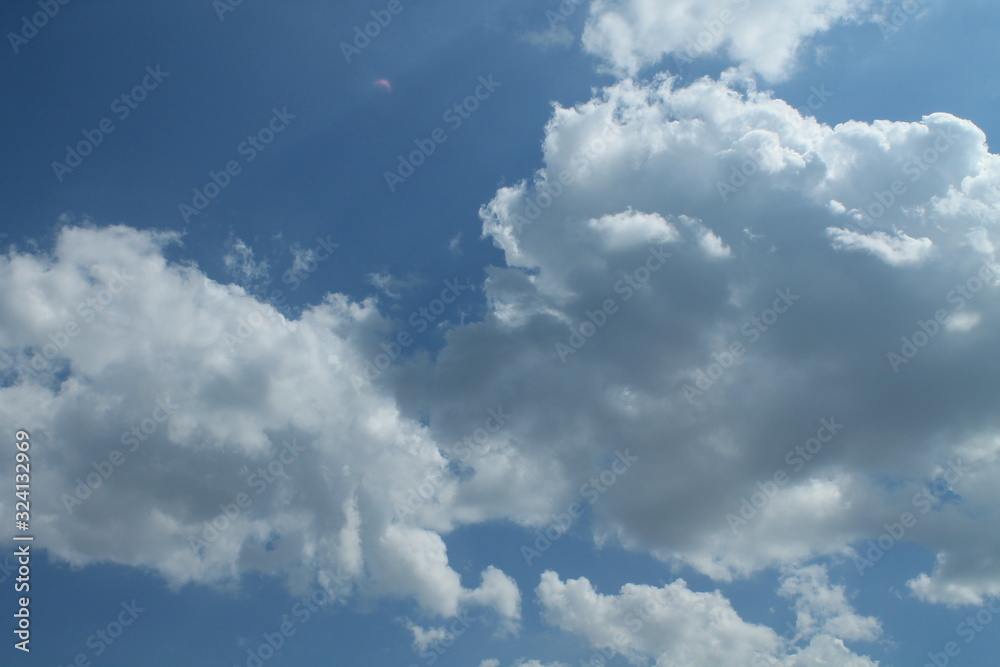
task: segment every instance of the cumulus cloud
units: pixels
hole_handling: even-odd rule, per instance
[[[620,443],[644,462],[594,504],[594,539],[621,543],[723,580],[824,555],[855,556],[907,511],[917,519],[904,537],[946,557],[914,587],[927,599],[947,599],[947,585],[962,581],[952,598],[969,600],[1000,585],[995,553],[998,492],[983,481],[996,473],[997,413],[988,403],[998,363],[985,332],[1000,324],[997,296],[998,163],[977,126],[946,113],[932,113],[915,122],[850,122],[831,127],[740,81],[704,79],[683,87],[664,75],[646,85],[623,80],[576,107],[554,109],[543,144],[543,165],[530,179],[501,188],[482,210],[483,232],[504,254],[505,266],[489,268],[485,288],[490,310],[483,322],[455,329],[432,367],[418,365],[401,373],[399,397],[406,409],[427,409],[443,442],[459,438],[481,419],[475,406],[501,404],[514,415],[501,457],[475,462],[475,474],[455,491],[467,519],[488,516],[504,504],[485,484],[519,508],[507,516],[538,526],[565,507]],[[543,468],[548,475],[532,514],[524,513],[524,476]],[[965,471],[951,486],[940,487],[941,471],[957,460]],[[824,419],[841,425],[834,437],[817,440]]]
[[[329,295],[293,323],[240,288],[211,281],[195,267],[168,263],[162,250],[180,237],[125,228],[63,228],[52,253],[12,250],[1,260],[2,423],[35,423],[40,446],[39,540],[57,557],[78,565],[106,561],[151,568],[172,582],[234,583],[247,570],[285,576],[292,587],[344,580],[342,591],[410,597],[429,615],[450,616],[475,606],[493,609],[502,633],[515,630],[521,617],[518,586],[501,571],[488,567],[469,589],[450,565],[443,537],[456,526],[503,519],[538,528],[580,497],[582,487],[625,447],[643,462],[593,503],[593,535],[724,580],[825,555],[866,556],[867,542],[907,511],[918,519],[905,535],[937,555],[937,566],[909,582],[913,593],[930,602],[973,603],[1000,588],[996,551],[997,416],[988,400],[993,364],[987,335],[1000,321],[996,296],[997,161],[977,127],[947,114],[930,114],[919,122],[823,125],[759,90],[706,79],[682,88],[663,76],[646,86],[622,81],[580,106],[556,109],[546,129],[543,166],[528,180],[500,189],[482,211],[484,233],[504,252],[505,266],[488,268],[486,319],[453,329],[434,364],[419,360],[386,374],[386,385],[351,385],[390,328],[374,302]],[[838,628],[819,631],[802,652],[837,655],[854,619],[843,615]],[[900,366],[891,360],[920,331],[929,341]],[[481,429],[491,409],[510,415],[496,432]],[[770,651],[766,632],[745,627],[751,645]],[[823,419],[843,425],[832,438],[817,439]],[[949,461],[960,461],[961,476],[943,482]],[[104,479],[114,449],[125,459]],[[408,416],[429,414],[427,427]]]
[[[796,626],[800,636],[810,637],[818,633],[827,634],[845,640],[858,640],[873,641],[879,637],[881,630],[879,621],[873,617],[862,617],[855,612],[849,603],[843,586],[831,585],[826,569],[818,565],[812,565],[786,573],[778,592],[781,596],[793,600],[796,613]]]
[[[448,560],[441,534],[424,526],[416,513],[397,511],[411,501],[406,494],[434,477],[443,491],[457,482],[427,428],[401,414],[392,398],[372,387],[356,388],[348,379],[375,350],[387,324],[370,301],[357,303],[335,293],[304,311],[293,328],[278,311],[235,286],[215,283],[195,267],[166,261],[163,249],[181,237],[118,226],[105,228],[62,227],[52,253],[11,251],[0,259],[0,353],[0,420],[8,430],[18,424],[30,429],[37,463],[33,509],[38,542],[53,556],[76,565],[110,562],[156,570],[171,584],[235,585],[244,573],[254,571],[286,579],[293,590],[323,585],[341,597],[350,593],[412,597],[427,614],[447,617],[471,607],[493,607],[503,627],[514,628],[520,616],[519,595],[513,581],[492,566],[484,571],[480,588],[464,588]]]
[[[484,320],[452,328],[434,362],[419,356],[363,388],[352,385],[391,328],[376,303],[329,294],[293,322],[239,286],[216,283],[195,267],[167,262],[163,250],[179,236],[126,228],[62,228],[53,252],[12,250],[0,259],[0,424],[31,424],[38,453],[36,539],[56,557],[77,565],[108,561],[155,570],[172,583],[232,584],[250,570],[283,577],[297,590],[318,583],[333,591],[413,599],[428,616],[450,617],[477,606],[493,610],[500,633],[516,630],[521,617],[516,582],[491,566],[470,589],[449,563],[444,536],[458,526],[503,519],[538,528],[578,499],[622,447],[643,462],[587,506],[595,543],[613,542],[724,581],[776,567],[798,623],[794,642],[741,618],[721,594],[693,591],[682,581],[599,594],[589,581],[544,573],[537,591],[547,621],[602,650],[665,665],[736,664],[759,655],[788,667],[811,664],[872,665],[844,643],[877,639],[879,621],[854,612],[845,593],[813,559],[836,555],[873,568],[884,528],[911,516],[904,536],[936,555],[934,568],[909,579],[910,592],[929,603],[974,604],[999,591],[1000,421],[993,400],[1000,368],[991,334],[999,325],[1000,161],[977,126],[946,113],[929,113],[918,121],[822,124],[732,73],[681,87],[670,76],[619,82],[573,108],[556,107],[544,133],[543,164],[530,178],[499,189],[481,211],[484,235],[503,252],[504,265],[487,268]],[[678,51],[722,3],[597,2],[588,23],[584,44],[626,74]],[[775,80],[789,73],[803,40],[865,11],[865,2],[766,3],[768,22],[750,5],[705,52],[726,55]],[[444,638],[437,622],[410,626],[418,650]],[[225,261],[241,276],[255,274],[252,253],[246,247]],[[377,272],[369,280],[391,298],[399,294],[397,278]],[[483,430],[497,412],[509,415],[498,429]],[[292,269],[313,264],[305,250]],[[638,624],[628,613],[650,607]]]
[[[794,70],[799,55],[810,38],[838,24],[878,18],[871,10],[873,0],[671,0],[666,2],[649,0],[594,0],[582,39],[585,49],[603,59],[613,71],[621,75],[634,76],[645,66],[656,64],[667,56],[674,58],[666,66],[675,72],[694,59],[705,57],[724,57],[741,64],[771,81],[783,80]]]
[[[874,666],[874,662],[847,649],[843,639],[874,639],[879,632],[876,620],[857,616],[843,598],[842,588],[830,587],[822,568],[813,568],[787,577],[781,589],[782,596],[795,597],[800,630],[806,630],[794,641],[784,640],[768,627],[745,622],[718,591],[709,593],[692,591],[682,579],[659,587],[626,583],[616,595],[599,594],[586,578],[563,581],[552,571],[543,573],[537,592],[546,622],[563,630],[581,636],[606,659],[618,654],[637,664],[652,660],[657,667],[692,667],[747,664],[792,666],[811,664]],[[824,622],[819,628],[810,614],[817,614]]]

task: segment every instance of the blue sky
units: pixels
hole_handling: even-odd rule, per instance
[[[998,127],[995,35],[1000,9],[988,0],[885,2],[870,0],[455,2],[21,2],[2,5],[5,151],[0,189],[0,427],[3,479],[14,480],[15,432],[30,432],[32,464],[31,653],[6,645],[4,664],[53,665],[446,665],[540,667],[583,664],[686,665],[991,665],[1000,647],[992,620],[1000,598],[996,331],[1000,320],[1000,160],[989,148]],[[15,612],[13,541],[0,548],[5,612]],[[13,488],[0,505],[13,524]],[[396,170],[417,151],[412,176]]]

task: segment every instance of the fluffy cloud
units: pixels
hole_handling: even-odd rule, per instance
[[[292,322],[238,286],[215,283],[194,267],[167,262],[163,249],[179,237],[127,228],[63,228],[52,253],[13,251],[0,260],[1,422],[31,427],[38,459],[37,540],[55,556],[77,565],[106,561],[154,569],[172,583],[234,584],[248,570],[286,577],[294,589],[313,585],[414,599],[427,614],[450,617],[473,605],[492,608],[507,632],[521,619],[516,583],[491,566],[470,589],[450,565],[443,536],[457,526],[500,519],[540,527],[579,498],[621,447],[642,461],[592,503],[592,535],[726,581],[776,566],[785,572],[779,592],[793,602],[799,636],[791,645],[769,628],[744,622],[721,594],[691,591],[682,580],[660,587],[626,585],[617,595],[599,595],[588,581],[545,573],[537,592],[549,623],[628,658],[652,657],[659,664],[725,664],[758,656],[788,667],[810,664],[871,665],[843,643],[877,638],[878,621],[855,613],[824,570],[800,564],[830,554],[851,558],[863,575],[896,540],[887,525],[936,554],[936,567],[909,580],[912,593],[929,602],[970,605],[999,590],[1000,422],[994,404],[1000,367],[996,354],[1000,162],[972,122],[934,112],[915,122],[820,124],[731,72],[682,87],[664,75],[645,85],[623,80],[575,108],[556,108],[544,134],[544,165],[528,180],[503,188],[482,208],[483,232],[504,254],[504,266],[488,268],[486,318],[451,330],[441,354],[387,372],[376,387],[351,384],[391,328],[374,303],[331,294]],[[698,26],[721,4],[596,3],[584,40],[626,73],[681,47],[681,36],[662,39],[673,12]],[[760,30],[765,23],[751,7],[713,47],[775,79],[787,73],[802,40],[863,8],[863,3],[813,2],[784,7],[787,41]],[[229,267],[246,279],[256,272],[250,248],[235,248]],[[411,626],[418,649],[441,640],[443,629]],[[652,609],[636,630],[626,616],[640,603]],[[377,275],[374,284],[393,288],[389,275]]]
[[[679,87],[667,76],[643,86],[626,80],[574,108],[556,108],[546,130],[543,167],[529,180],[502,188],[482,210],[484,234],[504,252],[506,266],[489,268],[486,290],[491,311],[483,322],[453,330],[433,367],[417,365],[398,378],[399,396],[407,410],[427,409],[440,441],[453,442],[482,419],[475,406],[502,404],[513,415],[501,457],[476,461],[473,475],[455,491],[467,518],[494,516],[503,488],[516,520],[539,526],[574,500],[583,484],[625,443],[643,463],[593,505],[595,540],[613,540],[723,580],[822,555],[856,556],[862,575],[872,541],[909,512],[915,520],[903,536],[940,555],[936,569],[911,585],[927,600],[971,600],[1000,587],[1000,570],[995,562],[998,491],[986,481],[997,472],[998,417],[986,397],[995,393],[998,362],[988,335],[1000,322],[997,298],[998,157],[989,152],[982,132],[970,122],[940,112],[914,122],[849,122],[830,128],[736,76]],[[546,502],[525,512],[524,480],[534,469],[547,471],[532,497]],[[839,424],[832,438],[823,422]]]
[[[414,598],[427,613],[451,617],[467,606],[492,607],[505,628],[514,628],[520,616],[519,594],[513,581],[492,566],[483,572],[481,587],[467,590],[449,565],[444,541],[411,510],[410,492],[436,480],[429,493],[445,493],[456,481],[427,428],[401,414],[392,399],[373,387],[356,387],[348,380],[375,351],[386,324],[371,302],[354,303],[337,294],[306,310],[295,324],[237,286],[214,283],[196,268],[167,262],[163,249],[180,237],[122,227],[61,229],[52,254],[12,251],[0,259],[0,352],[0,423],[29,429],[35,446],[33,513],[38,542],[54,556],[77,565],[107,561],[156,570],[171,583],[235,584],[244,572],[255,571],[286,578],[294,589],[322,585],[342,596],[349,591]],[[248,247],[237,245],[244,261],[253,257]]]
[[[645,66],[655,64],[666,56],[672,56],[674,60],[668,67],[674,71],[698,57],[722,56],[743,64],[770,80],[784,79],[792,72],[804,43],[812,37],[840,23],[875,18],[870,11],[871,0],[613,0],[594,0],[583,36],[583,45],[590,52],[602,58],[618,74],[633,76]]]
[[[810,637],[818,633],[830,635],[841,639],[874,641],[880,635],[881,629],[878,620],[872,617],[862,617],[854,612],[847,600],[844,587],[830,585],[827,571],[822,566],[812,565],[786,574],[778,591],[781,596],[793,600],[796,613],[796,626],[800,636]]]
[[[715,665],[781,665],[787,667],[811,664],[831,664],[862,667],[876,664],[844,647],[843,640],[871,640],[878,636],[878,624],[874,619],[857,616],[846,602],[841,588],[830,586],[824,570],[815,566],[787,576],[780,590],[783,596],[795,598],[798,636],[793,640],[783,639],[768,627],[744,622],[719,592],[703,593],[690,590],[682,579],[660,587],[626,584],[616,596],[597,593],[586,577],[563,582],[555,572],[544,572],[537,590],[545,620],[550,624],[582,637],[606,659],[618,654],[638,663],[653,659],[657,667],[695,667]]]

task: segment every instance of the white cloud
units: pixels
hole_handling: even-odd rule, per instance
[[[818,635],[802,650],[792,655],[786,656],[778,664],[782,667],[813,667],[817,665],[835,665],[839,667],[878,667],[879,663],[864,656],[857,655],[847,648],[842,640],[828,635]]]
[[[645,214],[628,210],[615,214],[607,215],[588,221],[588,225],[600,235],[604,244],[610,249],[614,250],[642,244],[661,244],[679,240],[679,235],[675,227],[658,214]]]
[[[434,362],[420,359],[386,374],[386,386],[355,389],[347,379],[372,357],[390,326],[374,302],[331,295],[303,312],[293,331],[280,313],[235,286],[215,283],[194,267],[168,263],[162,249],[177,237],[125,228],[62,230],[53,254],[15,251],[0,259],[0,348],[7,362],[0,375],[0,424],[30,424],[40,443],[38,539],[52,555],[77,565],[107,561],[154,569],[173,583],[233,584],[246,571],[273,574],[302,589],[340,569],[359,594],[412,597],[427,615],[450,616],[477,605],[494,609],[501,633],[515,629],[521,617],[518,589],[501,571],[486,567],[476,588],[467,588],[450,564],[443,536],[457,526],[504,519],[539,528],[567,507],[620,446],[642,461],[588,509],[595,542],[613,541],[725,581],[778,565],[794,573],[785,582],[810,643],[788,650],[770,629],[744,622],[720,594],[692,592],[682,583],[599,596],[586,580],[542,579],[549,620],[601,647],[613,640],[609,613],[645,599],[664,602],[659,631],[649,624],[621,648],[622,655],[724,660],[727,652],[772,652],[787,664],[870,664],[842,643],[875,635],[876,623],[847,609],[844,593],[801,563],[851,550],[909,511],[919,520],[906,537],[937,555],[936,566],[909,583],[914,594],[927,601],[967,605],[1000,588],[997,521],[1000,424],[991,397],[1000,368],[988,333],[1000,326],[994,275],[966,296],[956,290],[996,262],[1000,162],[974,124],[940,112],[912,122],[822,124],[733,75],[682,87],[663,75],[646,86],[623,80],[575,108],[555,108],[543,141],[544,164],[529,180],[501,189],[482,210],[484,232],[504,253],[505,265],[487,269],[485,320],[453,328]],[[62,503],[133,427],[143,425],[164,396],[178,406],[71,514]],[[885,358],[942,308],[955,316],[897,375]],[[448,463],[496,405],[514,416],[455,476]],[[942,464],[955,456],[969,469],[949,498],[922,514],[911,499],[940,477]],[[228,528],[195,550],[190,544],[243,492],[254,500]],[[846,429],[814,456],[793,455],[828,417],[844,422]],[[306,449],[258,494],[252,484],[292,439]],[[778,473],[788,476],[735,532],[727,519]],[[687,644],[689,617],[714,622],[731,644]],[[430,479],[439,480],[419,511],[402,517],[397,508]],[[563,362],[555,346],[574,340],[588,321],[593,329]],[[375,274],[375,285],[391,289],[391,276]],[[570,597],[592,613],[573,616]],[[410,415],[429,414],[429,427]]]
[[[909,237],[904,233],[898,232],[893,236],[881,231],[877,231],[871,234],[865,234],[842,228],[831,227],[826,230],[833,240],[834,247],[839,249],[864,251],[868,252],[891,265],[895,265],[919,263],[928,257],[934,248],[931,239],[925,237],[917,239]]]
[[[495,567],[489,566],[482,574],[482,582],[478,589],[463,591],[462,600],[474,605],[494,609],[502,620],[499,630],[500,634],[517,631],[520,615],[520,593],[514,580]]]
[[[294,590],[319,585],[367,594],[412,596],[429,615],[453,616],[465,607],[493,607],[504,629],[515,628],[520,614],[516,585],[499,570],[486,568],[480,588],[466,589],[449,565],[441,535],[421,525],[419,516],[397,514],[396,507],[407,502],[406,492],[435,476],[443,493],[457,483],[427,428],[401,415],[392,398],[373,387],[356,389],[348,380],[375,351],[387,324],[370,301],[355,303],[336,293],[304,311],[293,331],[280,313],[234,286],[215,283],[194,267],[169,263],[162,250],[179,236],[118,227],[61,229],[52,255],[14,251],[1,258],[0,329],[0,422],[31,431],[38,471],[32,508],[37,542],[54,557],[78,565],[109,562],[153,569],[174,585],[196,582],[234,586],[242,574],[253,571],[285,578]],[[340,366],[326,363],[333,354]]]
[[[783,595],[794,598],[800,624],[815,624],[814,614],[824,623],[819,627],[811,627],[792,643],[787,642],[769,628],[743,621],[720,592],[704,593],[690,590],[682,579],[660,587],[626,584],[616,596],[597,593],[586,578],[563,581],[553,571],[543,573],[537,592],[546,622],[563,630],[581,636],[606,659],[618,654],[636,663],[653,660],[658,667],[706,667],[718,665],[779,665],[787,667],[810,664],[860,665],[873,667],[875,663],[853,653],[844,646],[843,639],[874,639],[878,634],[877,620],[857,616],[843,598],[843,589],[829,586],[825,572],[820,568],[814,567],[786,577],[781,589]]]
[[[950,606],[983,605],[988,597],[1000,595],[1000,580],[993,571],[983,566],[989,557],[986,551],[991,546],[995,547],[997,540],[991,538],[989,546],[974,545],[972,554],[943,552],[938,554],[935,570],[931,575],[922,573],[907,582],[907,586],[916,597],[927,602],[945,604]],[[973,569],[967,570],[962,569],[963,562]]]
[[[879,621],[873,617],[863,617],[856,614],[847,600],[844,587],[831,585],[826,569],[817,564],[786,573],[778,591],[781,596],[794,600],[797,629],[801,637],[811,637],[818,633],[827,634],[844,640],[873,641],[879,637],[881,630]]]
[[[563,581],[553,571],[543,573],[537,592],[546,622],[565,631],[580,635],[595,649],[606,649],[631,659],[656,658],[658,664],[712,665],[741,663],[755,656],[773,653],[779,646],[779,639],[770,628],[745,623],[719,593],[700,593],[689,590],[682,579],[660,588],[626,584],[618,595],[598,594],[586,578]]]
[[[670,56],[666,66],[675,72],[689,62],[702,57],[721,56],[742,64],[772,81],[783,80],[794,70],[803,46],[810,38],[839,24],[876,18],[869,10],[873,3],[869,0],[593,0],[582,40],[585,49],[605,60],[618,75],[635,76],[643,67],[655,64]]]
[[[554,109],[543,143],[543,165],[529,180],[499,189],[482,211],[483,231],[504,253],[506,266],[489,268],[485,288],[490,310],[484,322],[455,329],[432,367],[416,366],[407,373],[430,373],[436,394],[430,401],[399,384],[401,405],[428,407],[438,439],[448,442],[468,432],[480,418],[473,406],[499,404],[515,414],[502,456],[475,462],[475,477],[458,487],[451,516],[462,522],[497,516],[504,504],[519,507],[506,515],[539,526],[565,507],[617,443],[626,443],[642,461],[626,486],[614,487],[595,504],[594,537],[692,566],[721,580],[827,555],[845,556],[914,506],[910,499],[934,479],[940,466],[975,441],[1000,435],[996,412],[982,401],[999,362],[983,332],[1000,325],[993,279],[975,277],[996,263],[998,157],[989,153],[983,133],[970,122],[937,112],[914,122],[852,122],[830,127],[741,82],[698,81],[684,88],[662,76],[646,86],[623,80],[582,105]],[[1000,570],[986,554],[994,547],[996,491],[978,483],[978,472],[961,481],[961,499],[920,517],[907,537],[975,572],[962,584],[990,589]],[[895,374],[887,356],[941,309],[965,322],[973,302],[979,324],[965,332],[944,326],[908,365]],[[742,529],[734,532],[725,518],[779,470],[788,480]],[[787,458],[814,435],[820,420],[832,416],[847,426],[821,453],[794,465]],[[640,285],[633,283],[664,225],[670,225],[669,258]],[[689,402],[683,390],[714,364],[723,370]],[[962,460],[995,474],[998,464],[985,450],[971,448]],[[591,321],[595,327],[562,363],[556,344],[566,344]],[[545,480],[534,485],[532,519],[525,519],[525,480]],[[797,297],[782,315],[772,308],[781,289]],[[936,569],[944,582],[961,576],[958,566]],[[966,415],[959,433],[952,430],[955,409]],[[611,298],[614,314],[594,315]],[[726,358],[733,343],[743,346],[738,358]],[[488,480],[492,493],[470,493]]]
[[[766,94],[705,80],[682,89],[663,78],[646,87],[623,81],[578,108],[556,109],[545,134],[545,166],[529,181],[501,190],[483,210],[485,231],[504,252],[508,266],[489,268],[486,290],[490,311],[484,322],[453,329],[435,364],[403,367],[394,398],[373,387],[359,392],[346,380],[375,352],[389,325],[373,304],[333,295],[305,311],[292,332],[278,312],[235,287],[214,283],[194,268],[167,264],[159,248],[173,237],[119,228],[65,229],[53,256],[16,252],[3,259],[0,347],[24,363],[58,332],[122,269],[136,277],[36,375],[5,374],[3,415],[28,415],[52,444],[47,513],[53,531],[44,537],[55,555],[79,564],[105,560],[155,568],[175,583],[232,581],[247,568],[281,575],[302,586],[320,569],[344,568],[361,592],[413,596],[429,613],[451,615],[466,605],[491,605],[509,630],[519,622],[517,587],[501,573],[486,570],[478,588],[465,588],[450,565],[441,535],[459,525],[504,518],[539,527],[570,503],[616,442],[627,444],[643,463],[595,503],[594,537],[691,565],[720,580],[827,554],[843,554],[912,507],[909,498],[957,451],[979,467],[962,481],[962,505],[921,516],[911,538],[948,557],[930,574],[937,588],[921,583],[924,598],[945,600],[952,584],[983,593],[1000,578],[990,558],[990,508],[998,491],[981,480],[998,466],[993,450],[968,445],[998,433],[992,409],[975,409],[984,393],[963,374],[992,364],[980,334],[1000,322],[987,285],[975,296],[978,325],[965,331],[944,328],[914,362],[929,369],[907,377],[908,389],[939,397],[916,413],[893,402],[893,372],[874,363],[947,303],[947,294],[992,258],[996,221],[989,178],[997,161],[974,125],[941,113],[914,123],[822,125]],[[906,161],[936,144],[944,151],[863,234],[895,234],[887,258],[926,238],[935,250],[916,263],[862,262],[858,253],[841,251],[827,228],[851,229],[850,215],[906,174]],[[148,417],[158,398],[168,395],[180,408],[71,517],[61,501],[132,425]],[[195,553],[188,544],[294,436],[307,450],[223,535]],[[468,465],[475,473],[460,480],[445,469],[456,443],[474,431],[494,405],[516,415]],[[818,419],[832,415],[848,424],[846,432],[801,470],[790,470],[785,454],[811,437]],[[797,474],[737,533],[725,519],[778,469]],[[683,388],[735,341],[748,349],[698,400],[686,401]],[[610,298],[618,308],[564,365],[554,349]],[[395,507],[434,474],[442,481],[421,510],[402,520]],[[717,188],[752,154],[761,168],[724,201]],[[969,414],[964,431],[944,441],[936,436],[957,404]],[[765,315],[782,288],[800,296],[776,322]],[[651,248],[666,240],[671,253],[650,272]],[[532,220],[524,213],[543,190],[552,197]],[[429,429],[406,417],[420,407],[432,415]],[[437,387],[430,398],[409,391],[429,380]],[[127,508],[113,527],[102,518],[120,504]],[[900,480],[893,494],[875,481],[886,476]]]
[[[722,241],[720,237],[710,230],[705,230],[701,235],[699,239],[699,244],[708,256],[721,258],[731,256],[731,249]]]

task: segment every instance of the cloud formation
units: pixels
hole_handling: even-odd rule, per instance
[[[33,507],[38,541],[54,556],[77,565],[107,561],[152,569],[174,585],[192,582],[234,586],[242,574],[254,571],[286,578],[293,590],[322,584],[344,598],[350,591],[415,599],[426,613],[451,617],[468,606],[494,608],[501,623],[513,629],[520,618],[520,598],[515,582],[495,568],[486,568],[479,588],[465,589],[449,563],[441,534],[422,526],[417,515],[396,511],[408,502],[407,493],[437,476],[452,484],[446,461],[423,425],[401,415],[392,398],[373,388],[355,388],[348,379],[375,352],[386,323],[369,300],[358,304],[334,293],[303,313],[293,329],[279,312],[234,285],[216,284],[195,267],[166,261],[164,249],[181,236],[118,226],[105,228],[63,227],[51,254],[11,250],[0,262],[3,369],[0,408],[4,425],[30,424],[37,458]]]
[[[847,649],[843,640],[874,640],[880,633],[875,619],[858,616],[844,599],[842,589],[829,584],[825,570],[815,566],[786,576],[780,590],[782,595],[794,598],[797,611],[796,637],[791,640],[780,637],[769,627],[744,622],[720,592],[704,593],[692,591],[681,578],[661,587],[627,584],[615,595],[599,594],[585,577],[563,582],[555,572],[544,572],[537,591],[545,620],[550,624],[580,636],[605,660],[619,654],[635,664],[652,662],[658,667],[707,667],[717,665],[789,666],[831,664],[847,667],[873,667],[876,663]]]
[[[839,24],[874,19],[871,0],[673,0],[666,2],[651,0],[594,0],[582,39],[584,49],[602,59],[612,71],[621,76],[634,76],[645,67],[656,64],[670,55],[666,68],[677,73],[688,63],[703,57],[724,57],[771,81],[785,80],[795,69],[802,50],[809,39]]]
[[[946,113],[933,113],[916,122],[822,124],[737,77],[701,80],[683,88],[663,75],[647,86],[624,80],[574,108],[555,108],[543,142],[544,165],[531,179],[502,188],[482,210],[483,231],[504,253],[507,266],[490,268],[485,287],[491,310],[484,322],[453,330],[417,397],[402,389],[404,404],[429,408],[438,431],[448,436],[466,431],[476,416],[461,405],[502,404],[516,415],[508,445],[535,468],[553,471],[544,491],[554,499],[534,525],[541,525],[573,499],[574,491],[624,442],[643,462],[626,486],[614,487],[596,505],[595,540],[613,540],[723,580],[818,556],[862,554],[907,512],[916,520],[904,536],[941,555],[935,571],[911,584],[927,600],[972,602],[1000,587],[1000,571],[986,554],[996,549],[996,491],[983,481],[997,471],[998,422],[988,400],[996,359],[989,342],[997,323],[997,161],[977,126]],[[522,478],[482,460],[458,492],[467,514],[498,476],[516,489]],[[945,479],[943,472],[956,463],[963,472]],[[510,503],[524,504],[519,492],[509,493]],[[822,424],[837,424],[832,440]]]
[[[928,113],[918,121],[821,123],[758,88],[749,71],[776,82],[790,75],[808,39],[839,23],[870,19],[866,0],[664,3],[595,1],[582,42],[618,74],[631,76],[666,57],[724,56],[743,66],[684,86],[663,73],[644,83],[624,79],[573,108],[557,106],[545,130],[542,167],[527,180],[500,188],[481,210],[483,234],[503,252],[504,265],[487,268],[484,320],[454,327],[434,361],[420,355],[369,383],[353,383],[394,330],[376,303],[330,294],[292,321],[241,287],[211,281],[198,267],[167,261],[164,251],[181,236],[126,227],[62,227],[52,252],[12,249],[0,262],[0,422],[31,425],[39,459],[35,513],[39,544],[75,566],[107,561],[155,570],[173,584],[235,585],[249,571],[283,577],[294,591],[319,583],[333,592],[412,599],[426,616],[451,618],[473,607],[491,610],[501,634],[518,629],[521,594],[509,575],[488,565],[471,588],[449,563],[445,538],[455,527],[499,520],[539,529],[586,495],[593,541],[638,551],[725,582],[776,567],[782,573],[778,590],[797,615],[794,638],[743,620],[722,593],[693,591],[684,580],[602,594],[587,580],[544,571],[536,591],[546,621],[602,652],[668,665],[766,664],[871,666],[854,644],[879,640],[880,621],[856,612],[818,559],[845,558],[864,576],[900,541],[913,541],[937,557],[933,569],[909,577],[909,592],[929,603],[976,604],[999,592],[1000,420],[994,405],[998,378],[1000,162],[975,124],[946,113]],[[223,263],[240,282],[253,283],[269,275],[248,246],[237,239]],[[622,449],[639,460],[624,484],[603,484],[601,476]],[[427,627],[408,622],[418,651],[448,636],[436,619]],[[368,278],[389,297],[402,296],[400,280],[383,271]],[[296,250],[292,275],[316,264],[312,251]]]

